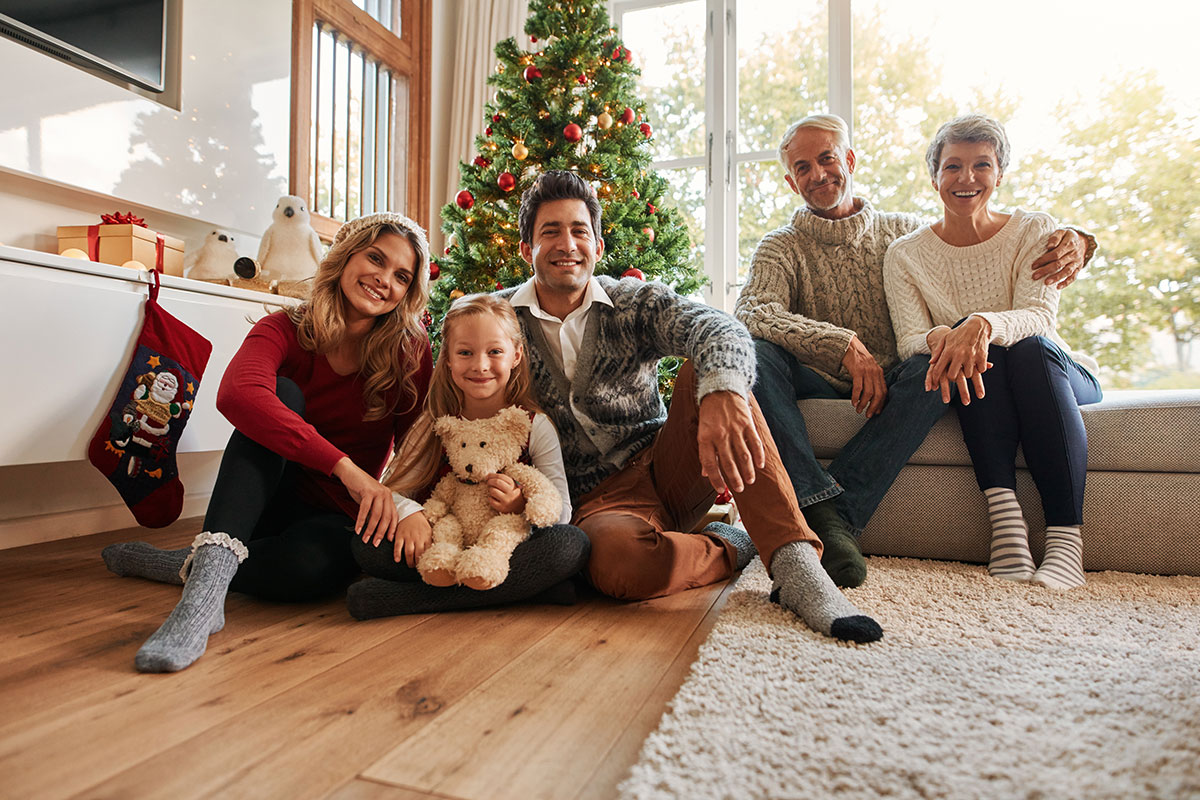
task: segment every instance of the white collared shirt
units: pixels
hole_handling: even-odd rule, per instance
[[[515,307],[526,306],[539,322],[551,352],[566,377],[569,384],[573,382],[576,367],[585,332],[588,315],[594,303],[600,303],[612,306],[612,301],[593,275],[589,280],[580,306],[561,319],[544,311],[539,304],[533,278],[527,281],[510,297],[510,303]]]

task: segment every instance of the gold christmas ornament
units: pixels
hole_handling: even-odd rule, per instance
[[[597,124],[600,129],[605,130],[609,129],[613,125],[614,119],[607,111],[601,113],[597,118]]]
[[[517,140],[513,146],[511,151],[512,155],[516,160],[521,161],[527,158],[529,152],[523,141],[524,140]]]
[[[449,297],[453,300],[463,297],[465,293],[459,289],[455,289],[450,292]]]

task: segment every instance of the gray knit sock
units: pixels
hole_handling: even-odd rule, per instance
[[[353,547],[356,558],[366,571],[401,579],[395,580],[369,577],[351,585],[347,593],[347,605],[351,615],[360,620],[396,615],[473,609],[535,599],[583,569],[590,553],[590,542],[582,530],[570,525],[555,525],[537,531],[515,549],[511,558],[509,575],[500,585],[481,592],[464,586],[438,587],[407,579],[410,569],[401,565],[391,567],[367,554],[356,543]],[[564,595],[556,590],[554,602],[561,603]]]
[[[148,543],[139,541],[114,544],[103,548],[101,555],[108,569],[117,575],[145,578],[150,580],[178,585],[184,585],[179,571],[192,551],[190,546],[173,550],[165,550],[154,547]]]
[[[877,622],[857,609],[843,596],[822,567],[814,547],[809,543],[801,541],[787,544],[777,549],[771,560],[771,569],[774,579],[770,599],[802,618],[812,629],[834,638],[860,643],[872,642],[882,638],[883,632]]]
[[[704,527],[703,532],[715,534],[735,547],[737,553],[735,567],[735,571],[742,571],[757,554],[757,548],[745,530],[722,522],[713,522]]]
[[[246,548],[239,540],[222,533],[205,533],[199,535],[193,543],[193,553],[180,601],[167,619],[139,650],[135,658],[135,665],[140,672],[174,672],[189,666],[205,652],[208,637],[224,627],[224,604],[229,584],[240,563],[246,556]]]

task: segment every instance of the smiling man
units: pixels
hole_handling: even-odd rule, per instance
[[[883,263],[889,244],[924,224],[917,215],[879,212],[864,198],[853,195],[851,177],[857,165],[844,120],[834,115],[811,115],[789,126],[778,149],[788,185],[806,202],[786,225],[765,235],[752,257],[749,276],[734,310],[753,336],[759,367],[753,392],[768,423],[804,515],[824,544],[822,563],[838,586],[855,587],[865,580],[866,568],[857,539],[898,473],[946,409],[940,393],[924,391],[929,355],[918,355],[900,362],[883,287]],[[816,397],[849,399],[868,420],[827,468],[816,461],[797,400]],[[1064,288],[1072,282],[1095,248],[1094,238],[1075,230],[1061,229],[1048,236],[1046,251],[1030,265],[1034,279]],[[971,395],[961,390],[964,403]]]
[[[558,428],[574,511],[573,521],[592,541],[587,575],[597,589],[616,598],[636,600],[661,596],[726,579],[749,562],[757,550],[775,579],[773,597],[816,630],[838,639],[869,643],[883,636],[879,625],[846,601],[820,566],[820,542],[804,521],[765,422],[749,392],[754,381],[753,348],[746,329],[726,313],[681,297],[661,283],[594,276],[595,264],[604,255],[600,205],[588,184],[571,172],[550,171],[523,194],[519,218],[522,256],[533,266],[533,278],[515,289],[506,290],[524,328],[535,397]],[[737,499],[747,531],[717,522],[692,532],[724,487]],[[689,358],[678,375],[669,414],[657,392],[657,363],[666,355]]]

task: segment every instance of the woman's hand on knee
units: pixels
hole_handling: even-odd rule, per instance
[[[341,481],[351,496],[360,506],[353,531],[365,542],[372,541],[376,546],[384,539],[393,540],[398,521],[398,513],[390,490],[356,465],[348,457],[344,457],[334,466],[333,475]]]

